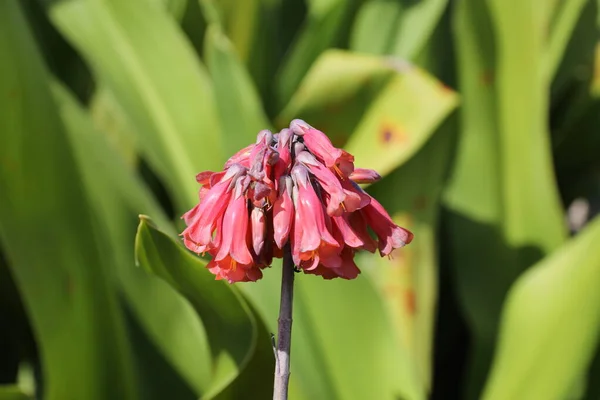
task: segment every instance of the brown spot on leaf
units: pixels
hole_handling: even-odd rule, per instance
[[[407,289],[404,293],[405,297],[405,304],[407,312],[411,315],[415,315],[415,314],[417,310],[417,301],[415,292],[411,289]]]
[[[483,72],[480,78],[481,82],[483,86],[489,86],[493,83],[495,78],[494,73],[492,70],[487,70]]]
[[[407,140],[407,136],[403,129],[400,126],[388,123],[381,124],[380,133],[380,139],[384,144],[388,144],[394,142],[404,142]]]

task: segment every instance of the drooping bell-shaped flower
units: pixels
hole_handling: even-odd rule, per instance
[[[354,254],[361,249],[373,252],[378,249],[382,256],[389,255],[392,250],[410,243],[413,234],[396,225],[381,205],[361,188],[357,183],[373,183],[381,178],[374,170],[354,168],[354,157],[345,151],[334,147],[325,134],[300,120],[293,120],[289,127],[275,134],[265,129],[258,134],[257,141],[236,153],[225,163],[224,170],[219,172],[206,171],[198,174],[195,178],[200,185],[199,203],[182,217],[188,226],[182,233],[185,246],[197,253],[207,253],[213,256],[207,267],[217,278],[231,282],[256,281],[262,277],[262,269],[270,265],[273,257],[282,257],[285,251],[290,251],[295,265],[308,274],[319,275],[326,279],[340,278],[353,280],[360,272],[354,261]]]
[[[309,173],[306,167],[298,164],[292,169],[291,176],[297,188],[297,195],[294,199],[296,217],[295,221],[293,257],[295,264],[301,266],[317,263],[323,254],[335,253],[340,246],[330,232],[329,227],[330,223],[329,218],[325,212],[323,203],[317,195],[310,181]]]
[[[274,202],[273,213],[274,241],[279,249],[283,249],[284,246],[288,239],[294,219],[294,207],[292,199],[292,194],[293,182],[291,176],[285,176],[280,179],[279,194],[279,198]]]

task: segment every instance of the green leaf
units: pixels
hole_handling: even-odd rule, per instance
[[[247,0],[243,1],[229,0],[198,0],[206,19],[211,23],[220,25],[222,32],[228,37],[240,60],[246,67],[263,98],[266,105],[271,105],[273,78],[288,42],[295,31],[296,20],[302,16],[295,12],[297,8],[297,0]]]
[[[73,149],[94,209],[110,243],[104,252],[115,267],[116,276],[123,289],[124,297],[133,315],[144,329],[144,333],[164,358],[198,395],[206,390],[210,384],[212,362],[205,331],[195,312],[186,300],[162,281],[145,273],[134,265],[134,238],[139,212],[153,213],[164,228],[173,233],[169,222],[155,202],[151,194],[135,173],[108,141],[106,136],[94,129],[87,115],[63,86],[53,83],[52,88]],[[106,193],[114,194],[107,197]]]
[[[142,216],[138,230],[135,247],[137,264],[163,279],[188,299],[202,320],[207,334],[213,359],[213,373],[211,386],[202,396],[206,398],[211,398],[217,395],[233,382],[248,365],[257,348],[257,324],[249,308],[234,290],[221,281],[215,282],[214,276],[205,267],[205,262],[193,255],[176,243],[169,237],[152,226],[147,216]],[[271,371],[264,371],[266,379],[271,382],[272,378]]]
[[[387,54],[396,56],[406,60],[414,61],[429,41],[447,6],[448,0],[400,1],[376,0],[363,4],[357,16],[352,32],[350,49],[357,51],[382,55]]]
[[[292,338],[290,398],[307,399],[325,398],[330,399],[385,399],[390,398],[425,399],[408,358],[395,335],[382,300],[367,278],[359,276],[356,280],[348,281],[339,279],[327,281],[313,275],[297,275],[294,292],[294,321]],[[281,274],[281,262],[276,262],[271,269],[265,271],[263,279],[255,284],[241,286],[242,290],[258,310],[271,332],[276,332]]]
[[[381,258],[378,254],[360,253],[357,257],[357,264],[368,272],[368,277],[372,279],[386,305],[395,329],[395,333],[400,339],[417,373],[419,383],[425,392],[430,392],[433,368],[433,345],[438,293],[438,271],[437,248],[439,244],[436,235],[436,229],[438,225],[441,194],[453,148],[452,144],[455,138],[456,122],[453,118],[443,125],[416,155],[379,182],[369,187],[370,194],[379,201],[391,215],[395,223],[410,230],[415,236],[413,243],[393,253],[391,258]]]
[[[231,44],[221,31],[218,25],[210,24],[206,32],[205,59],[214,82],[217,104],[222,123],[223,133],[228,139],[225,149],[228,154],[234,154],[242,148],[256,141],[256,136],[260,130],[270,128],[270,124],[262,108],[260,98],[244,66],[239,61]]]
[[[280,105],[285,105],[297,89],[302,79],[318,56],[328,48],[338,46],[344,38],[346,27],[350,22],[360,0],[314,0],[309,3],[309,11],[307,19],[282,64],[276,78],[277,82],[277,100]]]
[[[183,211],[196,200],[196,187],[193,177],[198,171],[219,167],[224,160],[223,145],[218,122],[212,87],[206,72],[179,28],[166,11],[153,7],[145,7],[145,0],[74,0],[57,2],[49,6],[50,16],[56,26],[80,52],[92,68],[101,82],[110,89],[129,117],[139,138],[138,142],[142,151],[163,181],[178,200],[179,211]],[[202,157],[197,155],[203,150]]]
[[[382,176],[390,172],[410,158],[427,140],[444,118],[456,107],[458,100],[455,93],[435,79],[416,67],[400,64],[396,67],[398,71],[362,118],[345,147],[347,151],[354,155],[357,164],[377,170]]]
[[[409,158],[420,148],[440,122],[457,105],[457,95],[418,68],[384,57],[357,54],[338,50],[329,50],[320,57],[304,79],[298,91],[277,119],[278,125],[284,125],[294,118],[301,118],[326,133],[339,146],[346,144],[347,150],[354,154],[359,165],[375,169],[382,174],[388,173]]]
[[[104,239],[95,228],[88,199],[81,184],[82,180],[47,84],[48,77],[16,1],[1,1],[0,6],[0,54],[4,60],[0,76],[2,144],[0,148],[0,237],[15,279],[31,321],[41,355],[46,399],[104,399],[109,398],[136,399],[131,355],[121,314],[105,257],[102,253]]]
[[[391,48],[395,41],[395,35],[398,28],[403,10],[402,5],[400,1],[394,2],[382,0],[384,1],[371,1],[362,5],[356,17],[353,27],[350,40],[350,49],[357,52],[382,55],[390,52]]]
[[[547,49],[543,63],[544,72],[547,79],[552,79],[556,72],[560,64],[572,34],[576,28],[579,17],[584,8],[591,2],[584,0],[558,1],[558,7],[554,7],[554,19],[550,31],[550,36]]]
[[[549,80],[544,77],[542,61],[544,52],[543,31],[537,9],[529,2],[516,3],[489,2],[490,7],[479,1],[465,0],[457,5],[454,23],[458,55],[459,80],[463,106],[460,113],[462,131],[452,178],[445,196],[447,215],[447,249],[456,273],[458,296],[474,338],[465,398],[480,398],[480,392],[493,352],[499,317],[506,291],[521,272],[561,244],[565,236],[562,213],[553,176],[547,124]]]
[[[423,0],[418,2],[406,1],[403,10],[401,20],[396,33],[394,45],[391,50],[391,54],[413,61],[426,45],[430,39],[433,33],[435,28],[438,24],[445,9],[447,8],[448,0]]]
[[[381,58],[368,55],[362,55],[345,51],[335,50],[328,50],[319,57],[302,82],[298,90],[276,120],[276,124],[280,127],[286,126],[293,118],[302,118],[314,126],[324,131],[333,142],[339,146],[343,145],[360,120],[364,112],[373,102],[387,82],[395,74],[392,65]]]
[[[498,349],[483,398],[487,400],[516,398],[539,399],[564,399],[584,372],[590,362],[597,344],[600,331],[600,292],[597,285],[600,280],[600,218],[596,218],[578,235],[521,276],[510,289],[503,312]]]

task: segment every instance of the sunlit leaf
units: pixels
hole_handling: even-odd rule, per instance
[[[552,170],[547,123],[549,80],[542,78],[543,30],[532,14],[539,12],[528,3],[519,4],[519,11],[502,2],[490,2],[489,10],[482,2],[466,0],[458,4],[454,22],[458,53],[459,81],[463,107],[460,116],[462,129],[454,171],[445,199],[449,212],[447,216],[447,255],[451,257],[457,280],[458,296],[473,334],[466,398],[478,398],[492,357],[499,317],[506,291],[521,272],[558,246],[564,238],[565,231]]]
[[[72,146],[94,208],[102,223],[110,244],[104,253],[115,267],[115,272],[132,315],[138,320],[149,340],[167,361],[199,395],[209,387],[211,374],[211,357],[204,329],[193,308],[177,293],[162,281],[145,273],[134,265],[134,238],[139,212],[153,213],[164,229],[173,230],[148,190],[130,167],[102,134],[94,129],[86,113],[64,87],[54,82],[53,91]],[[105,193],[114,193],[110,197]]]
[[[348,24],[360,0],[314,0],[309,3],[309,11],[305,22],[290,50],[289,54],[284,60],[277,75],[277,100],[280,105],[285,105],[297,89],[303,77],[320,54],[328,48],[335,47],[341,42],[345,33],[345,24]]]
[[[177,25],[165,11],[154,7],[144,7],[145,0],[76,0],[56,2],[49,6],[50,16],[57,27],[82,54],[102,82],[110,89],[134,125],[140,147],[173,195],[177,197],[180,211],[184,211],[196,199],[195,184],[192,177],[201,170],[216,168],[224,161],[223,145],[219,126],[212,87],[205,70]],[[199,156],[200,149],[210,149]]]
[[[600,277],[600,218],[596,218],[576,237],[548,256],[520,277],[511,288],[503,312],[498,348],[489,380],[482,398],[491,399],[525,398],[530,399],[564,399],[591,361],[600,331],[600,292],[597,287]]]
[[[414,157],[379,182],[369,187],[369,192],[382,203],[397,224],[410,230],[415,236],[415,240],[408,246],[394,252],[390,258],[381,258],[378,254],[362,253],[357,257],[357,265],[368,270],[368,276],[372,279],[384,300],[396,329],[397,334],[410,357],[424,391],[430,390],[433,359],[433,341],[438,292],[438,269],[436,228],[438,224],[441,191],[444,183],[451,154],[454,124],[446,123]]]
[[[3,142],[0,148],[0,236],[16,283],[23,298],[40,350],[44,380],[44,398],[52,400],[77,399],[136,398],[131,354],[114,288],[102,254],[103,240],[94,227],[90,204],[81,183],[82,175],[78,169],[47,84],[48,77],[16,1],[1,1],[0,6],[0,54],[11,56],[3,61],[0,76],[1,107],[0,117]]]
[[[255,141],[257,133],[262,129],[267,129],[271,126],[264,113],[260,99],[245,68],[238,59],[234,49],[216,24],[211,24],[206,31],[205,59],[214,82],[216,100],[221,120],[223,135],[228,138],[225,148],[227,154],[234,154],[240,149]]]
[[[251,311],[241,298],[225,282],[215,282],[214,276],[205,267],[205,262],[190,253],[165,234],[153,227],[147,217],[142,216],[136,239],[136,259],[140,266],[163,279],[188,299],[200,317],[206,330],[214,363],[211,386],[202,396],[210,399],[227,388],[248,365],[257,350],[257,340],[269,341],[267,337],[257,338],[257,323]],[[262,365],[264,370],[263,378],[272,383],[271,365]],[[265,387],[260,381],[255,381],[257,396]]]
[[[418,68],[410,66],[400,65],[396,74],[366,112],[345,147],[355,158],[357,165],[363,165],[378,171],[381,175],[385,175],[407,160],[425,143],[437,126],[457,104],[457,97],[454,92]]]

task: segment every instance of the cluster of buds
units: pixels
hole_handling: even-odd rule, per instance
[[[375,182],[381,177],[373,170],[354,168],[354,157],[345,151],[334,147],[325,134],[300,120],[293,120],[289,127],[275,134],[267,130],[259,132],[256,143],[241,150],[229,159],[221,172],[202,171],[195,178],[202,186],[199,192],[199,203],[182,217],[188,225],[182,234],[186,247],[197,253],[208,253],[213,257],[207,267],[217,278],[230,282],[255,281],[262,277],[262,270],[271,264],[273,257],[282,257],[284,251],[291,251],[294,264],[306,273],[320,275],[326,279],[337,278],[354,279],[360,272],[353,260],[356,252],[361,249],[387,256],[394,250],[411,242],[413,234],[395,224],[380,203],[363,191],[358,184]]]

